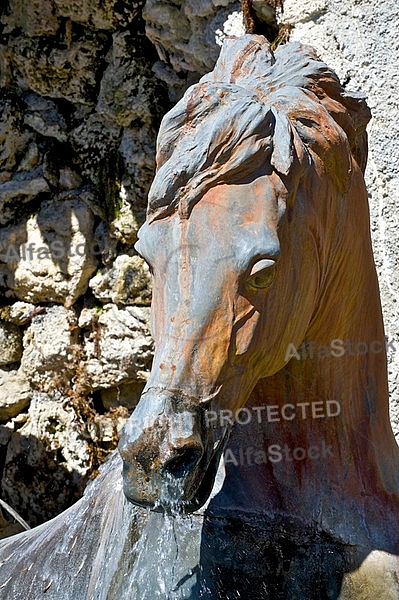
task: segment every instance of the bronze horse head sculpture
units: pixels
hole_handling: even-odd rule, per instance
[[[370,114],[362,98],[346,94],[335,76],[308,47],[290,43],[272,53],[264,37],[249,35],[227,41],[214,71],[192,87],[162,122],[157,151],[158,170],[150,193],[147,220],[140,232],[137,248],[153,270],[152,332],[157,345],[151,374],[141,399],[122,435],[120,447],[74,506],[41,526],[0,542],[0,598],[48,598],[52,600],[152,600],[156,598],[279,600],[367,600],[399,597],[399,500],[398,450],[389,423],[385,344],[377,281],[370,242],[367,196],[363,178],[367,148],[365,129]],[[196,510],[208,497],[219,464],[217,479],[206,508]],[[168,513],[191,512],[189,516]]]
[[[339,534],[339,510],[346,512],[362,532],[382,512],[386,528],[396,523],[399,477],[391,466],[398,461],[398,451],[388,420],[384,335],[377,282],[370,241],[367,199],[363,176],[367,155],[366,125],[371,115],[362,97],[345,93],[334,73],[318,59],[313,49],[293,43],[271,52],[264,37],[249,35],[226,41],[214,71],[192,87],[162,121],[157,144],[157,172],[150,191],[147,218],[136,246],[153,273],[152,332],[156,346],[152,371],[141,398],[126,427],[120,443],[125,494],[133,503],[161,510],[193,511],[207,500],[223,450],[230,448],[230,458],[255,441],[258,448],[319,448],[318,460],[308,456],[293,461],[291,453],[279,461],[266,458],[252,469],[238,460],[228,466],[220,498],[239,511],[249,509],[243,496],[250,494],[253,509],[291,513],[308,523],[320,521]],[[234,424],[234,416],[243,406],[258,410],[274,406],[274,423],[253,419],[250,426]],[[319,403],[334,401],[341,414],[331,419]],[[287,420],[280,415],[287,403],[291,408]],[[299,415],[299,405],[317,413]],[[387,537],[376,523],[376,538]]]

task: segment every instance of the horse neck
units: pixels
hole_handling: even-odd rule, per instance
[[[303,439],[326,436],[333,441],[344,463],[356,447],[361,455],[369,457],[371,465],[380,465],[397,450],[389,422],[388,393],[385,340],[378,284],[371,244],[367,195],[362,174],[354,164],[352,187],[346,196],[331,204],[324,217],[316,243],[319,250],[320,282],[316,308],[298,353],[275,377],[260,384],[261,395],[271,388],[279,404],[293,398],[312,403],[332,400],[339,403],[341,410],[340,416],[332,419],[326,417],[314,418],[310,430],[305,426],[298,429]],[[329,193],[326,188],[323,192],[328,199]]]
[[[303,341],[299,360],[291,361],[286,370],[310,389],[317,388],[317,394],[324,398],[334,396],[350,406],[348,417],[355,422],[359,420],[363,422],[374,410],[378,412],[379,420],[389,425],[388,400],[388,389],[384,330],[378,283],[371,243],[367,194],[361,173],[355,168],[350,192],[329,213],[329,220],[325,220],[324,244],[319,244],[320,264],[320,284],[316,308]],[[304,365],[297,364],[304,360]]]
[[[320,285],[316,308],[298,353],[277,374],[259,380],[246,406],[252,416],[249,424],[235,425],[230,441],[230,458],[239,464],[230,462],[226,467],[225,503],[258,511],[276,510],[290,513],[309,523],[316,521],[320,512],[329,515],[325,524],[342,537],[347,537],[347,532],[341,531],[337,515],[340,510],[360,528],[364,522],[371,522],[370,513],[397,514],[387,509],[396,497],[394,511],[398,510],[399,477],[392,465],[399,462],[398,451],[389,422],[385,342],[378,286],[370,240],[367,202],[362,181],[361,186],[347,201],[344,214],[337,213],[331,218],[340,219],[337,226],[330,222],[329,230],[339,232],[320,247]],[[319,459],[292,459],[292,451],[297,448],[319,448]],[[287,447],[291,454],[277,463],[270,461],[270,446]],[[261,448],[266,457],[265,461],[258,453],[259,465],[254,465],[254,455]],[[396,531],[397,527],[385,522],[385,527]]]

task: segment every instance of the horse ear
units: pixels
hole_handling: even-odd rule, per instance
[[[274,117],[273,150],[271,156],[271,164],[280,174],[287,175],[289,172],[292,165],[294,150],[291,125],[289,119],[285,114],[277,112],[276,108],[270,107]]]
[[[368,140],[366,127],[371,118],[371,112],[366,102],[365,98],[362,94],[354,92],[342,92],[340,99],[343,105],[349,113],[352,121],[352,127],[349,132],[343,127],[347,134],[352,153],[364,175],[367,162],[368,148]]]
[[[301,115],[296,117],[294,126],[300,138],[307,148],[320,158],[326,172],[330,176],[341,193],[347,193],[351,185],[352,169],[351,153],[347,137],[343,130],[320,104],[318,113],[309,111],[307,116]]]

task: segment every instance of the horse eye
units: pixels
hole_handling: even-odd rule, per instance
[[[270,259],[262,259],[254,264],[251,270],[248,280],[249,285],[254,288],[261,289],[268,288],[272,283],[274,279],[275,275],[275,261]]]

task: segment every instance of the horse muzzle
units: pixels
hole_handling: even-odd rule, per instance
[[[205,487],[211,489],[214,477],[209,481],[203,481],[210,464],[215,461],[212,451],[213,444],[208,438],[211,431],[205,427],[203,410],[199,403],[179,392],[151,388],[144,392],[140,401],[125,427],[119,445],[119,450],[123,460],[123,478],[124,492],[128,500],[135,504],[158,511],[177,512],[190,512],[200,506],[206,499],[200,491]]]

